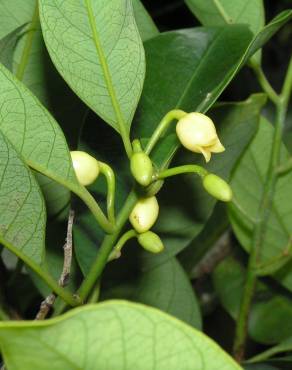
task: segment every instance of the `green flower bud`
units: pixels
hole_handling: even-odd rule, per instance
[[[98,161],[93,157],[87,153],[82,151],[71,151],[71,156],[76,176],[80,184],[85,186],[89,185],[95,181],[98,176],[100,171]]]
[[[164,250],[164,246],[159,236],[153,232],[151,231],[147,231],[147,232],[140,234],[139,234],[138,238],[137,238],[140,245],[146,250],[152,253],[159,253],[163,251]]]
[[[151,183],[153,172],[152,162],[151,161],[148,155],[147,155],[143,152],[137,152],[132,155],[131,160],[130,166],[132,175],[139,184],[143,186],[147,186]]]
[[[153,226],[157,219],[159,211],[159,206],[157,200],[155,196],[151,197],[143,198],[138,201],[132,211],[129,218],[130,221],[135,230],[139,233],[143,233],[149,230]]]
[[[215,198],[222,201],[227,202],[231,201],[232,197],[232,190],[228,183],[218,176],[213,174],[209,174],[204,177],[203,181],[203,185],[206,191]]]

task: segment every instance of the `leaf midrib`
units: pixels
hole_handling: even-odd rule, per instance
[[[112,80],[106,59],[100,43],[98,32],[96,27],[95,20],[93,12],[91,0],[85,0],[85,6],[88,14],[90,26],[93,35],[93,39],[95,46],[101,65],[105,81],[107,86],[114,110],[116,115],[117,121],[121,135],[126,137],[127,133],[125,129],[125,123],[116,95]]]

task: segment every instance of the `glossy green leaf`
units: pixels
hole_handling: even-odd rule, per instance
[[[0,65],[0,97],[1,103],[0,114],[1,120],[0,125],[0,129],[22,155],[28,165],[40,172],[62,184],[74,191],[78,190],[80,186],[75,176],[68,148],[63,133],[53,118],[27,88],[23,85],[4,67]]]
[[[76,0],[58,1],[50,0],[40,0],[40,15],[43,32],[46,44],[52,59],[60,73],[70,86],[87,105],[113,127],[120,132],[128,132],[139,99],[143,84],[145,69],[144,50],[134,18],[131,0],[97,1],[87,0],[83,2]]]
[[[170,258],[169,260],[143,273],[139,278],[136,288],[136,292],[132,298],[135,301],[158,308],[165,312],[182,320],[200,330],[202,326],[202,321],[198,303],[193,289],[186,275],[179,262],[174,258]]]
[[[186,3],[195,16],[199,19],[202,24],[206,26],[215,26],[225,24],[248,24],[251,30],[254,34],[258,33],[264,26],[265,22],[264,5],[262,0],[235,0],[231,1],[227,0],[185,0]],[[260,61],[261,57],[261,50],[254,57]]]
[[[147,41],[147,40],[156,36],[159,34],[159,31],[152,19],[150,15],[145,8],[143,4],[140,0],[133,0],[133,6],[135,19],[139,30],[142,41]]]
[[[260,205],[260,201],[268,167],[271,152],[274,130],[271,124],[262,117],[257,134],[239,162],[232,177],[231,185],[233,189],[235,203],[230,205],[230,217],[233,228],[240,242],[245,249],[249,251],[251,243],[253,229]],[[289,173],[279,178],[276,185],[274,198],[271,212],[266,229],[265,237],[261,249],[261,256],[258,266],[258,272],[262,274],[271,274],[289,261],[290,251],[292,247],[291,240],[292,208],[291,202],[287,201],[290,197],[291,191],[292,173]],[[285,162],[289,156],[289,154],[283,145],[281,151],[281,162]]]
[[[192,250],[196,253],[193,245],[189,243],[197,236],[204,226],[211,215],[216,202],[203,188],[201,180],[197,175],[191,174],[177,176],[177,177],[165,180],[164,188],[158,195],[160,207],[160,212],[158,220],[153,230],[161,237],[165,246],[165,251],[154,257],[145,254],[145,260],[153,259],[153,263],[158,264],[181,251],[188,246],[188,251]],[[196,154],[183,150],[177,156],[173,166],[178,165],[198,163],[203,166],[209,171],[218,175],[222,176],[225,180],[229,179],[231,172],[236,163],[257,130],[260,111],[265,102],[265,97],[261,94],[253,95],[244,102],[225,104],[209,112],[215,124],[220,138],[227,151],[213,156],[210,162],[207,165],[201,155]]]
[[[225,24],[237,24],[235,23],[249,24],[253,33],[257,33],[264,25],[264,11],[263,0],[232,0],[234,1],[226,0],[184,0],[190,9],[200,21],[203,25],[210,26],[215,26]]]
[[[18,38],[20,35],[20,33],[24,26],[19,26],[21,27],[18,27],[2,38],[1,37],[0,44],[0,61],[4,66],[10,70],[12,70],[13,60],[13,55],[14,51]]]
[[[14,322],[0,323],[0,344],[8,370],[20,369],[25,370],[35,368],[42,370],[51,370],[54,363],[54,370],[71,370],[75,369],[92,370],[105,369],[118,370],[122,369],[127,370],[143,370],[147,368],[159,368],[159,370],[176,370],[182,368],[183,363],[183,370],[212,370],[216,369],[233,370],[241,370],[240,366],[230,357],[214,342],[203,334],[157,310],[140,305],[121,301],[113,301],[103,304],[88,306],[74,310],[60,318],[43,322],[26,322],[20,323]]]
[[[6,137],[0,132],[0,228],[0,242],[17,255],[25,260],[31,260],[39,265],[42,262],[44,253],[44,232],[46,217],[44,201],[37,183],[29,168],[24,164],[20,156]]]

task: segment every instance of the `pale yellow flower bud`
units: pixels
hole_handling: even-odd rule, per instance
[[[178,121],[176,128],[177,135],[182,145],[189,150],[196,153],[202,153],[205,159],[208,163],[211,157],[211,153],[219,153],[224,151],[225,149],[221,143],[217,135],[216,129],[213,122],[210,118],[203,114],[197,112],[193,112],[186,115]]]
[[[89,185],[95,181],[99,174],[99,165],[97,160],[93,157],[87,153],[82,151],[71,151],[71,156],[76,176],[80,184],[85,186]]]
[[[129,218],[130,221],[135,230],[139,233],[143,233],[149,230],[153,226],[157,219],[159,211],[159,206],[157,200],[155,196],[151,197],[143,198],[138,201],[132,211]]]

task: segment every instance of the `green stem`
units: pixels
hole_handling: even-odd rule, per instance
[[[290,98],[292,82],[292,60],[291,58],[281,95],[275,99],[276,109],[276,119],[271,156],[265,182],[257,217],[258,221],[254,226],[253,235],[247,271],[245,284],[236,327],[234,346],[234,357],[240,362],[243,360],[245,352],[245,346],[247,335],[247,328],[248,318],[252,302],[256,287],[257,277],[257,266],[266,232],[266,228],[269,217],[278,176],[277,169],[279,164],[282,134],[287,110],[288,103]],[[267,94],[272,93],[268,89]]]
[[[107,212],[110,223],[115,224],[115,176],[113,171],[111,167],[105,163],[98,161],[101,173],[105,176],[107,183]]]
[[[175,167],[161,171],[157,176],[157,179],[164,179],[168,177],[175,176],[180,174],[189,173],[194,173],[198,175],[202,178],[204,178],[208,173],[208,171],[204,168],[198,165],[184,165],[176,167]]]
[[[100,295],[100,287],[101,283],[99,279],[96,283],[91,295],[90,296],[88,300],[88,303],[94,303],[98,302]]]
[[[136,230],[132,229],[123,234],[114,247],[109,257],[108,261],[114,260],[115,259],[119,257],[120,255],[121,250],[128,240],[137,236]]]
[[[98,252],[97,256],[86,277],[80,287],[77,293],[82,301],[86,300],[97,280],[101,275],[108,260],[110,254],[117,240],[122,229],[127,221],[130,214],[134,206],[137,201],[137,195],[132,191],[129,195],[122,209],[117,218],[116,227],[114,233],[105,237],[103,242]]]
[[[145,151],[145,153],[149,155],[156,144],[160,138],[164,133],[167,129],[170,124],[173,120],[178,120],[185,116],[187,113],[181,110],[175,109],[177,110],[172,110],[170,111],[166,114],[158,125],[147,144]]]
[[[14,254],[19,258],[37,274],[41,277],[41,278],[51,289],[54,292],[62,298],[68,305],[72,306],[76,306],[79,304],[79,300],[70,293],[63,288],[59,286],[58,282],[54,280],[54,278],[40,265],[35,262],[24,254],[23,255],[22,251],[16,248],[11,244],[5,240],[0,237],[0,243],[4,245]]]
[[[279,98],[278,94],[276,92],[270,84],[265,75],[261,67],[255,60],[256,59],[251,58],[250,61],[250,65],[254,72],[257,78],[259,83],[262,88],[266,93],[271,101],[276,105],[278,104]]]
[[[39,18],[38,5],[38,1],[36,1],[36,4],[33,16],[29,30],[27,32],[26,40],[24,46],[19,64],[15,74],[18,79],[21,80],[23,79],[25,70],[28,62],[29,57],[31,52],[33,40],[37,26],[37,23]]]
[[[71,187],[71,190],[82,199],[87,206],[90,210],[97,221],[104,231],[110,234],[114,232],[115,228],[115,227],[106,217],[94,198],[85,187]]]

